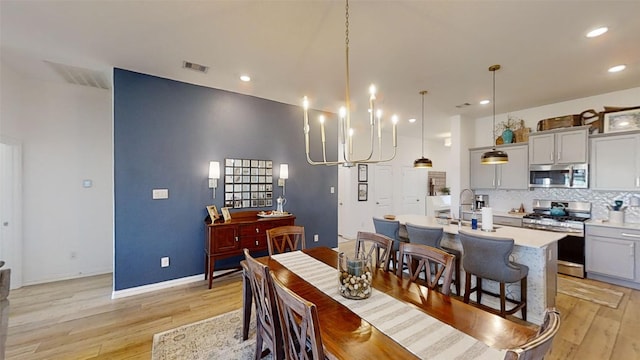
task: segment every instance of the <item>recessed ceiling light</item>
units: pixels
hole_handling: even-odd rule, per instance
[[[586,37],[591,38],[599,36],[607,32],[609,28],[605,27],[601,27],[599,28],[598,28],[588,32],[586,35]]]
[[[415,118],[411,118],[407,120],[411,123],[415,123],[416,121],[416,119]]]
[[[245,82],[249,82],[251,80],[250,76],[246,75],[241,75],[240,78],[241,81]]]
[[[490,100],[483,100],[479,102],[479,104],[484,105],[486,105],[490,103]]]
[[[608,72],[612,72],[611,73],[623,71],[626,67],[627,66],[622,64],[620,65],[614,66],[608,69]]]

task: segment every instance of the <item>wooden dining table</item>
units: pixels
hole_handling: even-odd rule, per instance
[[[309,283],[272,257],[266,256],[257,259],[262,263],[268,266],[288,288],[317,306],[323,345],[332,358],[345,359],[415,359],[419,357],[341,303]],[[405,303],[493,348],[500,349],[512,348],[524,343],[537,332],[537,327],[514,322],[484,311],[458,300],[409,281],[406,277],[401,278],[391,272],[380,270],[374,271],[372,282],[373,288]],[[301,251],[305,254],[329,266],[336,268],[339,253],[329,248],[319,247]],[[245,295],[245,312],[248,303],[249,310],[251,298]],[[336,289],[338,282],[336,274]]]

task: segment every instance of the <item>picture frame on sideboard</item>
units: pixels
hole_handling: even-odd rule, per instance
[[[206,208],[210,217],[212,222],[213,222],[219,218],[220,218],[220,215],[216,206],[217,205],[208,205],[210,206],[206,206]]]
[[[221,209],[224,220],[226,222],[230,220],[231,220],[231,215],[229,209],[229,207],[222,207]]]

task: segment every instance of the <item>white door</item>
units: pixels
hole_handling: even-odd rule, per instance
[[[426,214],[425,202],[427,191],[427,172],[423,169],[417,169],[409,167],[403,167],[402,172],[402,209],[401,214],[418,214],[422,215]]]
[[[391,165],[375,165],[375,188],[374,192],[376,201],[375,203],[374,216],[381,217],[386,214],[393,214],[393,170]]]
[[[11,289],[22,287],[22,269],[21,234],[21,148],[20,143],[3,137],[0,140],[0,258],[6,262],[4,268],[11,268]]]

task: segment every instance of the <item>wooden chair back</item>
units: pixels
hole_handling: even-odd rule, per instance
[[[399,263],[406,262],[407,267],[411,281],[421,283],[431,289],[437,289],[439,281],[442,277],[442,289],[439,291],[445,295],[450,295],[451,289],[452,277],[454,268],[453,263],[456,257],[442,250],[421,244],[405,243],[401,243],[400,248],[400,252]],[[397,271],[397,276],[402,277],[403,270],[401,265]],[[422,282],[419,276],[424,271],[426,279]]]
[[[360,231],[357,235],[355,252],[358,254],[362,252],[371,257],[373,264],[376,268],[383,268],[384,271],[388,271],[391,253],[392,252],[393,240],[387,236],[376,233],[364,232]]]
[[[272,353],[274,359],[284,359],[282,332],[276,302],[274,289],[268,267],[254,259],[250,254],[248,250],[244,248],[244,253],[246,260],[246,265],[256,311],[256,359],[261,357],[263,342]]]
[[[289,289],[271,272],[273,282],[277,301],[278,311],[283,330],[285,355],[287,360],[322,360],[325,358],[319,324],[317,309],[315,305],[294,293]]]
[[[505,356],[505,360],[541,360],[550,350],[553,340],[559,329],[560,325],[560,313],[554,308],[546,309],[544,320],[537,335],[518,348],[508,350]]]
[[[300,249],[302,250],[306,248],[305,239],[304,227],[292,225],[290,226],[282,226],[270,229],[266,231],[267,237],[268,250],[270,256],[289,251],[295,251]]]

